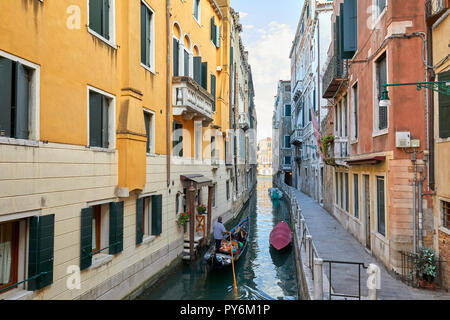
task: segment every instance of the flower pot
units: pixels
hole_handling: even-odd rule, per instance
[[[425,280],[421,280],[423,279],[419,280],[419,284],[420,288],[431,290],[435,290],[435,283],[433,282],[429,282]]]

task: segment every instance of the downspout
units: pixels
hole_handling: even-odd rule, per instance
[[[166,158],[167,185],[168,189],[170,186],[171,171],[170,165],[171,161],[170,142],[170,122],[171,110],[170,106],[171,102],[171,97],[170,93],[171,87],[171,49],[170,51],[171,46],[170,17],[171,17],[170,10],[171,4],[171,0],[166,0],[166,23],[167,45],[167,54],[166,77],[166,112],[166,149],[167,153]]]

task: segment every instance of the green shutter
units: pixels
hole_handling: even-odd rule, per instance
[[[104,0],[89,0],[89,28],[101,35],[102,32],[102,1]]]
[[[194,70],[194,79],[197,83],[197,84],[201,85],[202,81],[202,64],[201,57],[195,57],[193,58]]]
[[[22,139],[29,139],[28,121],[29,107],[28,108],[29,100],[29,87],[28,72],[21,63],[16,63],[16,68],[15,99],[15,138]]]
[[[118,203],[112,202],[114,203],[110,203],[110,223],[109,246],[110,246],[109,250],[109,254],[117,254],[123,251],[123,232],[124,224],[123,226],[124,212],[124,202],[116,202]]]
[[[0,121],[0,136],[11,137],[11,116],[12,94],[12,74],[13,62],[8,59],[0,57]]]
[[[357,0],[346,0],[343,5],[343,12],[341,12],[341,16],[343,23],[343,36],[342,34],[343,58],[346,59],[352,59],[357,50]]]
[[[89,207],[81,210],[81,224],[80,228],[81,232],[80,241],[80,270],[84,270],[88,268],[92,265],[92,258],[91,253],[93,248],[92,247],[93,217],[94,211],[93,207]]]
[[[174,38],[173,41],[173,72],[174,76],[179,76],[179,42],[178,40]]]
[[[384,178],[377,178],[377,210],[378,214],[377,216],[378,232],[384,236],[386,235],[385,224],[385,209],[384,182]]]
[[[144,117],[146,133],[147,140],[146,145],[146,152],[149,153],[150,153],[151,150],[150,149],[151,140],[150,133],[150,115],[146,112],[144,112]]]
[[[90,92],[89,95],[89,143],[91,147],[102,147],[102,96],[99,94],[94,92]]]
[[[142,198],[136,200],[136,244],[138,245],[142,243],[144,234],[143,229],[143,219],[144,199]]]
[[[54,250],[54,229],[55,215],[49,215],[36,217],[32,217],[30,223],[29,246],[29,256],[28,277],[32,278],[42,273],[46,273],[40,276],[35,279],[30,281],[28,285],[28,290],[32,291],[41,289],[53,283],[53,272]]]
[[[108,101],[106,97],[102,96],[101,95],[102,101],[101,109],[102,115],[102,119],[101,117],[102,124],[101,131],[102,135],[101,139],[101,145],[104,149],[109,147],[109,114]]]
[[[201,85],[205,90],[209,90],[207,88],[207,75],[208,71],[207,66],[208,63],[206,62],[202,62],[201,69]]]
[[[439,138],[450,138],[450,95],[441,93],[439,93]],[[449,71],[438,74],[438,81],[445,81],[450,82],[450,71]]]
[[[110,10],[110,0],[103,0],[102,15],[102,36],[107,39],[110,40],[110,34],[109,30],[110,26],[109,16]]]
[[[216,37],[215,32],[216,32],[215,23],[215,19],[213,16],[210,20],[210,40],[215,44]]]
[[[215,75],[211,75],[211,93],[213,97],[214,101],[213,102],[213,107],[212,109],[214,113],[216,110],[216,79]]]
[[[144,65],[148,65],[147,42],[146,44],[148,28],[147,25],[147,12],[148,10],[146,6],[142,3],[141,4],[141,61]]]
[[[154,195],[156,196],[152,196],[152,235],[157,236],[161,234],[162,232],[162,195]]]
[[[189,77],[189,54],[185,49],[184,52],[184,76]]]

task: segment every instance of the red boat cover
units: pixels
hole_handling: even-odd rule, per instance
[[[284,248],[288,245],[289,245],[292,239],[292,233],[290,228],[288,224],[284,221],[281,222],[277,224],[277,225],[272,231],[270,235],[270,242],[275,249],[280,250]]]

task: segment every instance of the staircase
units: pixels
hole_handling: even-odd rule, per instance
[[[204,245],[206,238],[206,219],[207,215],[195,215],[195,219],[197,223],[196,224],[194,239],[194,255],[197,255],[199,248]],[[186,261],[191,261],[190,252],[190,239],[189,232],[185,235],[184,242],[183,255],[182,259]],[[188,225],[187,230],[190,230]]]

